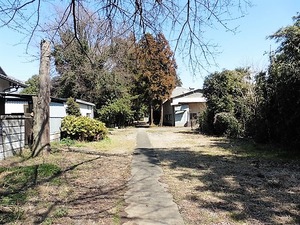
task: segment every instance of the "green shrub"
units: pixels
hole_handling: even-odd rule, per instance
[[[217,113],[214,118],[214,128],[215,134],[220,135],[225,135],[229,137],[238,137],[241,133],[241,127],[237,119],[230,113],[224,112],[220,112],[222,113]]]
[[[66,111],[67,115],[81,116],[80,107],[78,103],[76,102],[74,98],[70,97],[71,98],[68,98],[66,103],[67,105]]]
[[[83,141],[96,141],[105,138],[108,132],[106,127],[105,124],[100,121],[87,117],[79,116],[81,117],[71,116],[65,116],[62,122],[61,129],[61,136],[62,138],[66,138],[68,137],[72,139]]]
[[[211,131],[209,127],[208,116],[207,117],[207,112],[206,110],[202,112],[201,112],[198,118],[199,130],[201,132],[207,134],[211,133]]]
[[[117,126],[120,127],[124,127],[128,125],[132,122],[134,117],[134,113],[132,109],[131,108],[131,98],[127,97],[122,97],[124,98],[117,99],[111,103],[107,105],[102,107],[98,112],[99,114],[99,118],[106,123],[109,127],[113,127]]]

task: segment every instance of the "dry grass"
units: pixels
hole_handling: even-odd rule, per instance
[[[169,185],[169,189],[173,196],[187,225],[200,224],[217,224],[221,225],[236,224],[300,224],[300,168],[299,161],[285,160],[268,155],[253,151],[254,146],[239,142],[233,142],[220,138],[212,138],[192,133],[189,128],[182,129],[164,128],[149,128],[147,131],[157,156],[164,171],[164,175],[161,180]],[[98,143],[79,143],[70,147],[54,145],[56,151],[51,154],[28,160],[16,157],[0,162],[0,223],[15,224],[120,224],[127,219],[124,213],[124,194],[126,190],[126,184],[130,176],[131,152],[135,148],[136,129],[131,129],[111,131],[108,139]],[[37,173],[28,173],[31,169]]]
[[[184,219],[187,224],[260,224],[300,224],[300,168],[299,161],[283,160],[278,158],[266,157],[258,152],[253,156],[253,146],[239,142],[233,142],[220,138],[211,138],[191,133],[189,129],[163,129],[149,132],[150,138],[165,173],[161,181],[167,183]],[[251,154],[246,153],[250,148]]]
[[[0,191],[1,195],[0,202],[0,223],[11,224],[121,224],[124,210],[124,194],[126,190],[126,185],[130,175],[131,152],[135,145],[135,130],[118,130],[111,133],[108,140],[98,143],[90,144],[82,143],[80,147],[73,148],[61,147],[56,144],[54,152],[48,155],[42,155],[33,159],[13,158],[1,162],[0,184]],[[49,168],[58,168],[58,171],[47,174],[42,177],[40,167],[47,164]],[[31,173],[30,168],[37,168],[37,173]],[[17,185],[9,178],[12,177]],[[124,137],[126,141],[124,144]]]

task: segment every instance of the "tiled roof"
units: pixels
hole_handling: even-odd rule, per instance
[[[0,78],[4,80],[6,80],[20,86],[21,87],[27,87],[27,85],[26,85],[21,81],[17,79],[7,75],[1,67],[0,68]]]
[[[173,91],[171,97],[172,98],[176,97],[177,96],[181,95],[190,91],[191,90],[186,88],[180,87],[176,87]]]

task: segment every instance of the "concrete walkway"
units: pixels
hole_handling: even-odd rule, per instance
[[[137,147],[134,153],[132,163],[132,176],[128,186],[128,190],[125,195],[125,200],[128,205],[126,209],[127,217],[130,221],[125,223],[125,225],[184,225],[183,219],[179,213],[177,205],[173,201],[172,195],[167,190],[167,186],[159,182],[159,178],[163,173],[162,169],[158,166],[158,161],[155,152],[153,150],[145,128],[139,128],[137,136]]]

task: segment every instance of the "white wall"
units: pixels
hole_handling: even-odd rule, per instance
[[[8,101],[6,102],[5,103],[5,114],[22,113],[24,113],[24,105],[26,105],[29,103],[26,101]]]
[[[79,103],[81,115],[84,116],[91,117],[89,118],[94,118],[93,107],[93,106],[80,103]]]
[[[50,102],[50,117],[57,117],[62,118],[66,116],[66,107],[64,103],[52,102]]]
[[[189,110],[189,106],[187,105],[179,105],[174,107],[175,119],[175,126],[178,127],[182,127],[187,125],[188,123]]]

